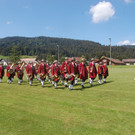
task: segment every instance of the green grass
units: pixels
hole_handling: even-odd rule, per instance
[[[6,81],[7,78],[5,77],[2,84],[0,84],[0,135],[135,135],[135,76],[135,66],[113,66],[109,68],[110,75],[107,79],[108,83],[100,85],[99,86],[97,77],[92,88],[87,81],[85,84],[86,88],[82,90],[79,81],[79,85],[75,86],[73,91],[70,91],[59,83],[58,89],[54,89],[51,84],[46,82],[44,88],[41,87],[39,82],[34,81],[33,86],[29,86],[24,75],[24,81],[20,87],[17,83],[17,79],[16,78],[12,84],[7,84]]]

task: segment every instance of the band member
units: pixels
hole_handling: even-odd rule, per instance
[[[57,84],[60,78],[60,67],[58,65],[58,61],[56,60],[55,59],[54,64],[52,67],[52,74],[54,83],[54,87],[57,88]]]
[[[75,63],[76,67],[75,78],[75,86],[77,84],[79,76],[79,61],[76,60]]]
[[[12,83],[15,75],[15,64],[13,64],[9,62],[9,64],[7,66],[7,76],[8,78],[7,83],[11,84],[11,81]]]
[[[67,73],[68,75],[68,65],[69,67],[68,57],[65,57],[65,60],[62,64],[61,68],[62,80],[63,82],[65,79],[65,84],[64,82],[65,87],[68,87],[68,80],[65,76]]]
[[[69,65],[68,69],[69,79],[70,83],[69,88],[71,91],[73,89],[74,81],[75,83],[75,78],[76,68],[77,68],[75,64],[75,58],[73,56],[71,63]]]
[[[107,76],[109,76],[109,73],[106,62],[108,61],[104,60],[103,63],[103,67],[102,65],[103,71],[103,75],[104,79],[103,80],[105,84],[106,80]]]
[[[80,79],[82,79],[82,84],[81,85],[83,89],[84,87],[84,83],[87,78],[88,80],[88,71],[86,65],[86,60],[83,58],[82,57],[82,61],[79,65],[79,66]]]
[[[29,65],[27,65],[26,70],[27,75],[29,83],[30,87],[31,86],[34,78],[35,72],[35,67],[33,66],[33,62],[29,62]]]
[[[46,61],[47,69],[47,73],[46,80],[49,81],[50,84],[49,74],[50,66],[48,61]]]
[[[4,67],[2,62],[0,62],[0,83],[1,83],[5,73],[4,71]]]
[[[38,72],[41,82],[41,86],[44,87],[44,82],[48,73],[48,66],[46,65],[44,60],[41,60],[41,64],[39,65]]]
[[[21,84],[23,77],[24,74],[22,69],[21,68],[22,62],[18,62],[18,66],[16,68],[17,76],[18,80],[18,84]]]
[[[92,58],[88,68],[89,72],[89,79],[91,87],[93,84],[93,82],[97,75],[97,72],[94,60],[94,58]]]
[[[103,71],[102,64],[102,62],[99,62],[98,70],[98,74],[99,82],[98,80],[99,84],[103,84],[101,83]]]

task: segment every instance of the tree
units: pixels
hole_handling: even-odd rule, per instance
[[[15,46],[13,46],[10,52],[9,60],[12,62],[13,62],[17,64],[20,59],[20,52],[19,47]]]

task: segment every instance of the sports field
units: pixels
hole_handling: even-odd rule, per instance
[[[99,86],[97,77],[92,88],[87,81],[85,84],[85,88],[81,89],[80,82],[75,86],[73,91],[69,91],[69,90],[59,83],[58,89],[54,89],[50,83],[46,82],[44,88],[41,87],[39,82],[35,80],[33,86],[29,86],[24,75],[24,81],[21,86],[17,84],[17,80],[16,78],[12,84],[6,84],[6,77],[4,78],[3,83],[0,84],[0,135],[135,135],[135,76],[135,66],[113,66],[109,68],[109,73],[110,75],[107,80],[107,83],[100,85]]]

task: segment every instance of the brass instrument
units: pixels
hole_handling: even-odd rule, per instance
[[[20,68],[20,71],[18,72],[21,76],[23,74],[25,65],[27,64],[24,60]]]
[[[34,69],[37,69],[39,65],[38,62],[36,62],[32,65],[36,68]]]
[[[60,74],[59,76],[55,75],[53,75],[52,78],[55,79],[59,80],[60,78]]]
[[[39,74],[40,79],[43,80],[46,78],[46,75],[45,75],[41,73],[42,74]]]
[[[74,78],[76,75],[72,73],[69,75],[68,72],[65,76],[65,79],[71,79],[73,75]]]
[[[27,77],[31,80],[33,76],[30,74],[28,74]]]
[[[16,65],[17,64],[13,63],[8,71],[10,73],[8,74],[13,74],[15,71]]]

